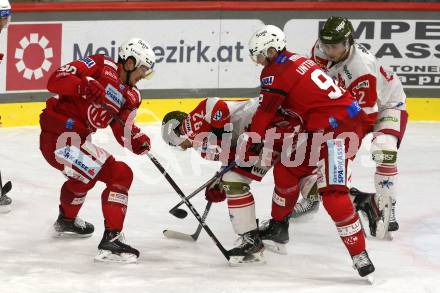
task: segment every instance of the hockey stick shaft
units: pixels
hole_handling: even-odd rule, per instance
[[[209,212],[212,205],[212,202],[208,202],[205,208],[205,210],[202,216],[202,220],[205,222]],[[191,237],[195,240],[193,241],[197,241],[198,238],[202,229],[203,228],[201,224],[199,224],[195,233],[191,235],[193,236]]]
[[[157,160],[154,156],[149,153],[147,153],[148,156],[153,163],[157,168],[165,177],[170,184],[181,198],[184,203],[192,213],[202,227],[207,233],[214,242],[219,249],[227,260],[229,261],[230,257],[227,250],[223,246],[217,238],[212,231],[204,221],[200,215],[193,206],[186,198],[184,194],[174,181],[165,170],[161,164]]]
[[[217,238],[209,227],[205,223],[202,219],[200,215],[194,207],[186,198],[183,192],[176,183],[166,171],[160,162],[149,152],[145,153],[151,161],[165,178],[181,198],[184,203],[189,209],[193,214],[203,228],[214,242],[219,249],[227,260],[229,261],[230,257],[227,250],[223,246]],[[115,121],[125,128],[125,122],[121,119],[106,105],[103,102],[101,105],[110,113]]]
[[[222,170],[218,172],[210,179],[204,184],[197,189],[192,193],[186,197],[189,200],[203,190],[213,182],[223,175],[229,171],[234,167],[235,167],[235,162],[232,162],[232,163]],[[185,202],[181,201],[171,209],[170,210],[169,212],[172,213],[184,203]]]

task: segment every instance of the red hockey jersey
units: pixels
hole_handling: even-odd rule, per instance
[[[73,129],[84,135],[95,132],[97,128],[105,128],[111,123],[113,119],[111,114],[105,109],[99,105],[92,104],[78,95],[78,87],[83,77],[91,77],[101,83],[105,90],[105,97],[104,102],[112,112],[116,114],[124,121],[128,120],[129,115],[139,107],[141,102],[141,97],[137,88],[123,84],[119,79],[119,71],[118,66],[113,60],[106,56],[98,54],[89,56],[80,60],[76,60],[61,67],[52,74],[48,82],[47,88],[51,92],[58,94],[57,100],[49,99],[47,103],[47,107],[44,111],[41,117],[42,126],[43,130],[59,132],[56,129],[68,131]],[[115,136],[119,143],[123,144],[122,138],[115,133],[115,128],[121,128],[113,122],[112,126]]]
[[[338,127],[340,123],[359,114],[360,109],[357,103],[350,93],[340,87],[327,75],[322,70],[315,62],[305,57],[287,51],[282,53],[272,62],[263,69],[260,77],[261,81],[260,105],[252,121],[250,131],[257,132],[260,136],[264,136],[266,130],[274,118],[277,110],[280,106],[285,110],[296,113],[302,119],[306,131],[318,131],[326,129],[334,129]]]

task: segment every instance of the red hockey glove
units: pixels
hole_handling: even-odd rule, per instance
[[[147,152],[151,149],[150,144],[150,140],[148,136],[140,131],[140,130],[137,126],[133,125],[132,131],[131,144],[132,148],[132,152],[138,155],[141,155]]]
[[[226,199],[226,194],[224,190],[221,186],[220,184],[220,180],[216,180],[207,187],[205,191],[205,197],[207,201],[214,202],[221,202]]]
[[[99,105],[104,101],[105,95],[105,90],[103,86],[97,81],[94,79],[90,77],[83,77],[78,87],[78,95],[85,99],[91,103],[98,105]]]

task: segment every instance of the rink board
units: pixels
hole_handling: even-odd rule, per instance
[[[202,99],[200,98],[188,98],[184,99],[144,99],[138,112],[136,121],[141,122],[152,122],[161,121],[165,114],[171,111],[177,110],[187,112],[191,111]],[[31,102],[29,103],[14,103],[0,104],[0,127],[6,127],[29,126],[38,125],[39,121],[39,115],[41,111],[45,107],[45,103],[41,102]],[[440,121],[440,98],[407,98],[407,106],[409,114],[410,121]]]

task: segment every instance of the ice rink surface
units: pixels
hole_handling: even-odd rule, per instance
[[[230,267],[209,237],[203,232],[196,243],[166,239],[161,231],[168,228],[192,234],[198,225],[191,213],[184,221],[171,216],[167,211],[178,202],[179,198],[148,158],[133,155],[119,147],[108,130],[96,133],[94,142],[112,152],[115,157],[128,163],[134,169],[135,177],[129,197],[129,206],[124,230],[128,243],[142,252],[138,263],[125,265],[98,263],[93,261],[103,230],[103,221],[100,204],[100,195],[104,185],[99,183],[88,195],[79,216],[95,225],[95,234],[90,238],[77,240],[55,239],[51,237],[52,225],[58,214],[58,196],[64,177],[45,162],[39,150],[39,129],[35,127],[0,129],[0,168],[4,183],[9,180],[14,184],[10,195],[13,199],[12,213],[0,214],[0,292],[198,292],[335,292],[339,293],[348,292],[440,292],[440,123],[410,123],[399,154],[399,173],[397,217],[401,228],[392,242],[368,238],[367,248],[376,268],[374,285],[370,285],[358,276],[330,218],[322,207],[312,218],[291,224],[287,256],[277,255],[265,250],[266,264],[240,267]],[[160,140],[158,125],[143,125],[143,129],[153,138],[153,152],[184,191],[189,194],[213,175],[219,165],[199,158],[196,152],[172,150]],[[213,205],[207,221],[211,228],[227,249],[232,248],[236,238],[229,221],[226,202]],[[364,144],[356,160],[353,172],[353,185],[365,191],[373,191],[374,166],[368,154],[368,140]],[[272,173],[268,173],[262,183],[253,183],[252,188],[256,201],[257,215],[261,220],[269,218],[273,183]],[[201,194],[192,201],[201,214],[206,203]]]

